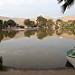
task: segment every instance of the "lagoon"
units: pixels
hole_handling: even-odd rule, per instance
[[[31,29],[21,30],[22,31],[18,30],[12,30],[0,31],[1,35],[0,33],[0,56],[4,57],[3,58],[4,63],[2,63],[6,66],[8,66],[18,68],[25,68],[40,69],[58,68],[63,68],[65,67],[67,62],[66,57],[66,52],[69,50],[74,48],[75,44],[75,36],[74,32],[73,32],[69,30],[53,30],[47,29],[41,28],[43,29],[34,29],[36,30]]]

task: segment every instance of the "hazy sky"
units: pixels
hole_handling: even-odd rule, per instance
[[[66,10],[66,11],[63,15],[61,12],[61,7],[59,7],[63,4],[59,4],[58,5],[57,0],[0,0],[0,16],[15,17],[19,17],[23,18],[21,17],[26,18],[33,18],[40,15],[44,16],[57,17],[71,15],[75,14],[75,10],[73,9],[75,9],[75,5],[72,6],[70,10]]]

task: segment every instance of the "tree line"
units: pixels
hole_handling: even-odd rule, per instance
[[[16,22],[10,19],[11,20],[5,21],[4,21],[0,19],[0,29],[4,29],[9,27],[9,28],[17,26]]]
[[[36,22],[34,21],[29,20],[31,19],[25,19],[24,21],[24,25],[28,27],[29,28],[37,27],[48,28],[52,28],[54,25],[56,29],[57,28],[65,26],[74,26],[75,28],[75,20],[70,20],[67,22],[64,21],[60,19],[58,19],[55,21],[52,20],[54,19],[47,19],[41,16],[38,16]],[[0,29],[5,29],[14,27],[13,28],[15,27],[20,28],[24,28],[24,26],[20,25],[22,26],[19,25],[14,21],[10,19],[11,20],[5,21],[4,21],[0,19]]]
[[[39,28],[37,29],[33,30],[35,29],[31,30],[26,30],[24,33],[25,37],[30,37],[34,35],[36,35],[38,39],[42,40],[43,39],[46,37],[51,36],[53,36],[53,34],[62,35],[65,33],[67,33],[69,35],[75,35],[75,30],[73,29],[66,29],[62,28],[55,30],[48,28]]]
[[[9,19],[11,20],[5,21],[4,21],[0,19],[0,29],[4,29],[17,27],[18,28],[24,28],[24,26],[18,24],[13,20]]]
[[[7,37],[12,38],[18,33],[20,32],[18,31],[11,30],[7,31],[0,30],[0,43],[2,41],[4,37]]]
[[[41,16],[38,16],[36,22],[32,21],[29,19],[24,20],[24,24],[28,27],[44,27],[49,26],[54,24],[53,20],[51,19],[47,20],[47,19]]]
[[[41,27],[52,28],[54,26],[58,28],[60,27],[67,26],[74,26],[75,28],[75,20],[70,20],[66,22],[60,19],[57,19],[54,23],[53,19],[47,19],[41,16],[38,16],[36,22],[32,21],[29,19],[24,20],[24,24],[29,28],[30,27]]]

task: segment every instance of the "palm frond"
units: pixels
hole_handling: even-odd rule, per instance
[[[64,0],[57,0],[58,2],[59,3],[60,3]]]
[[[64,13],[67,7],[69,7],[73,5],[75,0],[57,0],[59,4],[60,3],[63,1],[64,1],[64,4],[62,6],[62,12]]]

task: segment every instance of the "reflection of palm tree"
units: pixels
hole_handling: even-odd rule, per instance
[[[65,2],[62,6],[63,12],[64,14],[64,10],[65,11],[67,7],[69,7],[74,4],[74,2],[75,0],[56,0],[60,3],[63,1]]]

